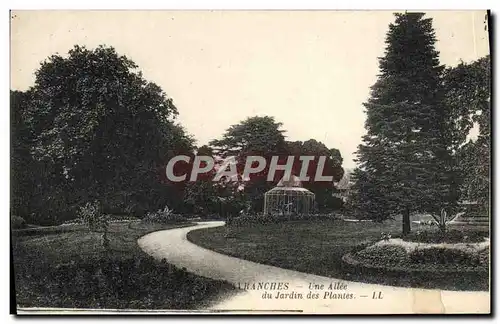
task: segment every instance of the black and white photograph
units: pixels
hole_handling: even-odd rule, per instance
[[[17,315],[60,314],[266,314],[386,315],[391,314],[491,314],[491,274],[492,68],[490,52],[492,13],[486,10],[10,10],[10,216],[11,307]]]

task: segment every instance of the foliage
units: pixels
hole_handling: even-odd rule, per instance
[[[110,244],[108,236],[109,223],[109,219],[108,215],[103,213],[100,204],[97,200],[93,202],[87,202],[84,206],[80,207],[79,216],[82,221],[91,231],[102,232],[102,246],[107,250]]]
[[[234,218],[230,218],[225,222],[229,226],[245,226],[253,224],[275,224],[284,222],[295,221],[327,221],[340,220],[341,217],[340,214],[334,213],[330,213],[328,214],[301,214],[282,216],[284,215],[274,215],[252,214],[240,216]]]
[[[15,215],[11,215],[11,228],[14,229],[22,229],[26,227],[26,223],[24,219],[24,218]]]
[[[242,210],[246,209],[248,204],[242,192],[238,189],[240,182],[229,182],[223,178],[218,181],[214,181],[217,171],[214,167],[213,169],[198,176],[197,181],[191,182],[186,182],[184,190],[184,195],[183,199],[186,211],[193,214],[200,215],[200,217],[206,217],[209,215],[216,215],[223,218],[229,218],[238,215]],[[209,156],[217,160],[218,158],[213,155],[213,148],[206,145],[198,149],[197,155],[202,155]]]
[[[489,55],[471,63],[461,63],[457,66],[446,70],[444,77],[444,84],[446,91],[446,103],[452,108],[453,116],[451,120],[455,125],[456,138],[453,149],[457,152],[456,158],[459,163],[462,181],[460,181],[463,199],[480,202],[485,213],[489,212],[490,191],[491,129],[491,60]],[[475,124],[478,128],[477,139],[471,140],[468,136]]]
[[[381,240],[386,241],[387,241],[392,238],[392,235],[389,233],[382,232],[381,235]]]
[[[341,204],[338,199],[332,197],[333,183],[329,182],[315,182],[314,179],[320,155],[326,157],[323,175],[328,176],[333,176],[334,181],[338,181],[343,177],[342,158],[338,149],[327,147],[322,143],[312,139],[305,141],[287,142],[283,134],[285,131],[281,129],[282,124],[275,121],[273,117],[266,116],[262,117],[257,116],[248,118],[235,125],[230,126],[223,135],[222,139],[212,141],[210,145],[214,154],[223,158],[235,155],[238,180],[242,183],[244,199],[250,203],[252,212],[260,212],[263,208],[264,193],[276,185],[284,177],[284,171],[278,170],[271,181],[267,181],[272,157],[277,155],[280,166],[285,164],[289,156],[294,156],[294,163],[292,167],[292,175],[300,175],[301,165],[300,156],[306,155],[316,157],[310,163],[306,174],[310,177],[310,181],[304,181],[303,186],[315,193],[318,206],[322,211],[340,208]],[[267,166],[260,172],[250,175],[248,179],[243,179],[242,175],[247,156],[259,156],[264,158]]]
[[[370,218],[381,220],[396,214],[403,214],[403,233],[410,233],[410,213],[417,211],[438,215],[442,207],[451,210],[455,207],[457,196],[453,188],[454,176],[450,146],[452,139],[449,128],[450,109],[444,102],[444,94],[441,82],[443,67],[439,64],[438,53],[434,48],[436,40],[431,20],[420,13],[395,14],[395,23],[390,24],[386,39],[386,46],[385,56],[380,59],[380,72],[378,80],[372,88],[370,99],[365,104],[367,115],[365,126],[367,133],[357,151],[360,167],[352,173],[355,180],[353,191],[357,193],[356,204],[360,212],[368,214]]]
[[[213,149],[214,154],[224,159],[229,157],[234,156],[236,160],[236,167],[239,181],[243,181],[242,176],[243,170],[248,156],[260,156],[265,158],[269,163],[273,155],[285,155],[285,139],[283,135],[284,131],[280,129],[282,124],[275,121],[273,117],[266,116],[262,117],[254,116],[256,117],[250,117],[239,123],[231,126],[226,130],[221,139],[211,141],[210,144]],[[266,169],[258,174],[251,175],[251,179],[246,179],[244,186],[245,195],[248,201],[251,202],[253,211],[261,211],[263,207],[263,197],[264,193],[272,188],[279,180],[272,182],[267,182],[267,172],[269,165],[267,162]]]
[[[375,246],[369,247],[356,253],[356,256],[363,259],[368,263],[375,265],[379,265],[382,264],[387,267],[400,265],[408,263],[410,260],[408,254],[404,248],[400,246],[392,245],[386,245],[382,246]]]
[[[490,266],[490,247],[487,248],[479,252],[478,256],[479,260],[479,264],[483,266]]]
[[[147,210],[180,200],[176,193],[180,189],[174,185],[162,183],[165,164],[171,157],[178,154],[191,154],[193,150],[193,140],[175,121],[177,109],[172,101],[159,86],[144,79],[136,64],[128,58],[118,54],[113,47],[100,46],[92,50],[77,45],[65,56],[51,55],[36,72],[35,85],[25,93],[11,92],[11,107],[14,128],[13,153],[14,177],[13,208],[23,215],[35,215],[32,222],[57,224],[75,217],[75,207],[89,201],[99,200],[104,211],[136,213],[140,215]]]
[[[28,107],[27,102],[30,100],[31,92],[10,91],[11,119],[11,145],[12,149],[10,159],[11,163],[11,212],[21,215],[27,219],[29,223],[33,223],[33,219],[31,219],[30,210],[28,204],[33,196],[36,187],[35,180],[36,173],[35,162],[30,153],[30,149],[33,142],[33,133],[26,121],[26,116]],[[37,202],[31,202],[32,205]]]
[[[421,231],[413,232],[403,238],[406,241],[426,243],[475,243],[484,241],[485,237],[488,237],[488,233],[483,231],[475,231],[471,230],[466,232],[459,230],[449,230],[445,232],[439,231]]]
[[[342,166],[343,159],[339,150],[334,148],[328,148],[324,143],[311,139],[303,142],[299,141],[291,142],[286,142],[288,155],[295,157],[295,162],[292,169],[292,173],[296,175],[300,175],[301,169],[300,156],[311,156],[315,158],[310,161],[306,174],[309,178],[309,181],[302,181],[302,186],[315,194],[315,201],[320,212],[329,212],[335,210],[339,210],[343,205],[342,200],[333,196],[335,189],[332,182],[320,181],[314,181],[319,162],[319,157],[323,156],[327,157],[323,170],[321,171],[324,176],[333,176],[333,182],[339,182],[344,174],[344,170]]]
[[[409,254],[410,259],[414,263],[421,263],[444,264],[459,264],[471,266],[476,266],[480,264],[479,259],[479,255],[471,253],[467,251],[459,249],[452,249],[441,247],[432,247],[428,248],[416,249]]]
[[[260,225],[269,224],[273,224],[282,222],[287,220],[286,219],[270,215],[245,215],[240,217],[231,218],[226,221],[226,225],[233,227],[247,226],[253,224],[262,224]]]
[[[93,202],[88,202],[84,205],[80,207],[79,212],[79,217],[86,226],[92,231],[105,231],[109,223],[109,219],[107,215],[103,214],[100,207],[99,202],[95,201]]]
[[[283,133],[285,132],[279,128],[283,125],[275,121],[273,117],[266,116],[262,117],[254,116],[256,117],[250,117],[243,121],[228,128],[220,140],[213,140],[210,144],[214,149],[214,153],[222,157],[233,156],[260,155],[264,156],[270,153],[279,153],[284,151],[285,143]]]
[[[428,267],[429,265],[436,266],[435,270],[439,268],[445,270],[447,267],[440,267],[448,265],[450,270],[457,266],[468,267],[475,267],[487,264],[489,248],[478,251],[445,247],[447,246],[427,247],[417,248],[409,251],[402,246],[396,245],[372,245],[354,254],[354,258],[361,261],[364,264],[374,266],[374,267],[420,269],[420,270],[433,269]]]
[[[466,263],[453,263],[447,264],[425,263],[414,263],[408,261],[408,257],[401,259],[401,263],[395,263],[389,264],[382,259],[378,258],[370,260],[365,259],[358,255],[346,254],[342,259],[345,271],[349,273],[351,277],[360,280],[368,280],[365,278],[383,278],[382,284],[394,286],[400,286],[425,289],[463,290],[468,291],[488,291],[490,288],[488,271],[488,267],[483,264],[479,265],[470,265]],[[385,256],[392,260],[396,259],[391,256]]]
[[[185,309],[194,308],[207,298],[216,294],[222,289],[229,289],[229,285],[219,281],[198,277],[163,261],[159,262],[148,256],[118,260],[102,259],[92,262],[86,262],[76,257],[73,262],[56,265],[52,267],[31,269],[29,273],[30,279],[36,283],[27,290],[23,284],[27,275],[24,271],[16,272],[17,282],[17,303],[23,307],[52,307],[106,309]]]
[[[155,212],[150,212],[144,217],[142,221],[145,222],[164,224],[187,221],[185,220],[187,219],[183,216],[175,213],[170,209],[166,205],[164,209],[160,209]]]

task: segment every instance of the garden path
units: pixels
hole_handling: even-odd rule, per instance
[[[257,263],[225,255],[197,246],[187,240],[187,233],[192,230],[211,227],[222,226],[225,222],[200,222],[194,226],[154,232],[141,237],[137,242],[143,251],[158,259],[165,258],[168,262],[195,274],[213,279],[227,281],[237,287],[261,283],[287,283],[288,290],[271,290],[271,299],[263,298],[263,290],[238,290],[235,294],[224,296],[206,311],[227,311],[234,313],[251,310],[256,313],[272,312],[283,313],[290,312],[344,314],[358,314],[369,313],[373,314],[424,313],[458,313],[470,311],[470,304],[482,305],[475,311],[489,313],[489,292],[463,292],[436,290],[412,289],[354,282],[319,276]],[[310,284],[319,286],[324,285],[323,289],[309,290]],[[308,294],[311,290],[313,294],[318,294],[317,299],[309,299]],[[278,293],[289,294],[286,299],[276,298]],[[373,295],[382,297],[382,299],[373,299]],[[328,289],[331,283],[336,289]],[[302,299],[297,298],[298,294],[302,294]],[[337,299],[341,295],[348,298]],[[331,296],[338,297],[330,300]]]

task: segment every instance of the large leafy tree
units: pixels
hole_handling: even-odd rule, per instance
[[[232,156],[243,157],[250,155],[260,155],[264,156],[270,153],[280,153],[284,152],[285,145],[284,130],[281,130],[282,124],[275,121],[273,117],[267,116],[254,116],[246,119],[237,124],[231,126],[226,130],[221,139],[211,141],[210,144],[213,148],[215,154],[222,157]]]
[[[42,166],[41,181],[47,201],[57,196],[52,194],[56,188],[62,190],[63,206],[76,206],[88,201],[97,200],[104,206],[111,209],[116,208],[149,209],[165,203],[169,187],[160,182],[166,161],[173,155],[183,153],[192,153],[193,141],[174,120],[177,110],[173,102],[159,86],[144,79],[133,61],[117,53],[114,48],[102,46],[92,50],[76,45],[65,57],[55,54],[42,63],[36,74],[35,84],[31,89],[24,120],[34,134],[31,156]]]
[[[282,124],[275,121],[273,117],[267,116],[250,117],[239,123],[231,126],[226,130],[221,139],[211,141],[210,144],[214,149],[214,154],[224,159],[234,155],[237,165],[238,175],[242,175],[247,156],[262,156],[266,161],[266,167],[262,172],[250,175],[250,179],[242,179],[241,176],[239,180],[245,180],[244,189],[244,194],[247,200],[251,202],[252,210],[257,211],[262,211],[264,194],[268,190],[272,188],[277,182],[280,173],[277,172],[276,177],[272,182],[267,182],[267,175],[272,156],[280,156],[285,157],[287,153],[284,131],[280,129]]]
[[[299,175],[302,167],[299,156],[311,156],[315,158],[310,161],[307,171],[308,181],[302,181],[303,186],[311,191],[315,194],[315,199],[317,206],[320,211],[326,211],[340,208],[342,204],[341,200],[333,196],[335,189],[334,182],[338,182],[343,177],[344,171],[342,167],[343,160],[340,151],[334,148],[329,149],[325,144],[314,139],[310,139],[303,142],[301,141],[287,142],[287,154],[295,157],[293,171],[294,175]],[[315,177],[318,170],[319,160],[322,156],[326,158],[324,166],[320,171],[323,175],[332,177],[332,182],[326,181],[315,181]]]
[[[10,91],[11,115],[11,132],[12,136],[11,147],[11,209],[14,214],[24,215],[27,221],[31,221],[30,216],[31,207],[37,203],[33,201],[34,191],[36,187],[37,169],[36,164],[31,155],[31,149],[34,139],[34,135],[26,121],[26,117],[29,99],[30,101],[31,92]]]
[[[469,64],[461,62],[458,66],[446,69],[444,76],[444,84],[446,92],[446,104],[451,107],[453,114],[451,120],[454,125],[454,139],[453,148],[456,158],[456,163],[459,168],[462,198],[480,203],[485,213],[489,211],[490,192],[491,128],[490,122],[491,118],[491,66],[490,57],[486,56]],[[476,140],[469,140],[468,136],[474,125],[479,126]]]
[[[358,193],[359,206],[369,217],[381,220],[396,214],[403,214],[403,234],[410,232],[410,214],[416,211],[439,215],[442,208],[449,209],[454,208],[457,196],[453,188],[453,164],[451,148],[452,136],[450,129],[450,108],[444,104],[444,99],[441,78],[443,67],[439,64],[438,53],[435,49],[436,40],[431,19],[425,18],[423,13],[397,13],[395,17],[395,22],[390,24],[386,39],[386,51],[379,63],[380,73],[376,84],[372,87],[371,96],[365,104],[367,115],[365,126],[367,132],[357,152],[360,168],[352,174],[356,181],[354,191]]]

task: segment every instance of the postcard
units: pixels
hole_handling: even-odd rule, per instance
[[[373,314],[490,314],[491,65],[489,11],[392,11],[277,10],[273,11],[91,10],[11,10],[11,118],[11,257],[16,314]]]

